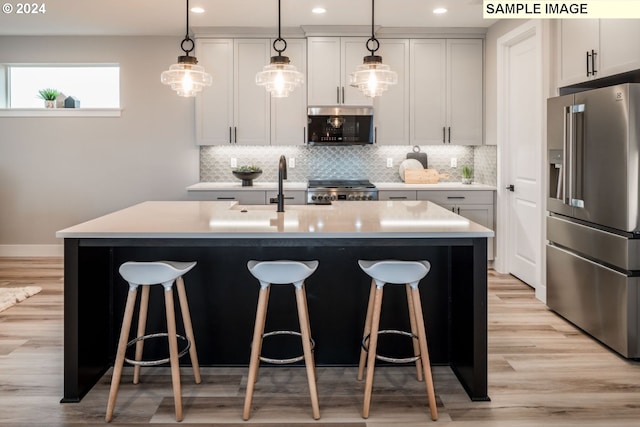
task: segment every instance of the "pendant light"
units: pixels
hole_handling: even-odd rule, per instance
[[[382,57],[374,54],[379,48],[379,41],[375,38],[374,31],[374,0],[372,0],[372,15],[371,36],[366,43],[366,48],[370,51],[370,55],[364,57],[363,64],[358,66],[357,70],[350,74],[350,85],[359,88],[367,97],[375,97],[379,96],[388,89],[389,85],[397,84],[397,73],[391,70],[389,66],[382,63]]]
[[[164,84],[170,85],[172,89],[176,91],[179,96],[190,97],[194,96],[202,90],[204,86],[211,86],[212,82],[212,76],[204,71],[204,67],[197,65],[197,57],[188,55],[194,48],[194,42],[189,36],[189,0],[186,0],[186,33],[185,37],[181,43],[181,48],[186,55],[178,56],[178,63],[170,66],[169,70],[162,72],[160,81]]]
[[[281,29],[280,0],[278,0],[278,37],[273,43],[273,48],[278,54],[270,58],[270,64],[263,67],[263,70],[256,74],[256,84],[263,87],[274,97],[279,98],[286,97],[298,86],[304,82],[304,75],[298,71],[295,66],[291,65],[288,57],[281,54],[286,50],[287,45],[286,41],[281,37]],[[277,49],[279,44],[282,49]]]

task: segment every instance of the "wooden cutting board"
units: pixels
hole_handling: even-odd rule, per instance
[[[405,183],[412,184],[431,184],[438,183],[441,178],[448,178],[450,174],[441,174],[435,169],[406,169],[405,172]]]

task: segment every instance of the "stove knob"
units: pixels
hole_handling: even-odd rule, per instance
[[[330,200],[330,196],[328,195],[324,195],[324,199],[325,201],[329,201]]]
[[[315,201],[317,198],[317,196],[316,195],[312,195],[311,197],[312,198],[310,199]]]
[[[362,196],[361,195],[357,195],[355,198],[355,200],[359,200],[358,201],[362,199]]]
[[[331,195],[330,199],[331,201],[335,201],[337,198],[335,194],[333,195]]]
[[[353,194],[349,194],[347,197],[347,200],[351,200],[349,201],[355,200],[355,198]]]

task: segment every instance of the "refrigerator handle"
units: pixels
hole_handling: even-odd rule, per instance
[[[573,133],[573,121],[571,111],[571,106],[566,106],[564,110],[563,127],[563,144],[562,167],[561,175],[562,185],[562,202],[565,204],[569,204],[571,187],[571,171],[572,157],[571,153]],[[566,191],[568,187],[570,191]]]
[[[582,191],[582,184],[584,177],[584,171],[580,169],[583,162],[579,162],[578,155],[584,156],[584,141],[585,137],[584,130],[584,116],[585,104],[572,105],[572,130],[573,134],[571,152],[571,172],[570,205],[579,208],[584,208],[584,203]]]

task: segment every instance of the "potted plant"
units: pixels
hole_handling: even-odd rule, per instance
[[[242,186],[252,186],[252,181],[261,175],[262,171],[260,167],[255,165],[242,165],[233,170],[232,172],[234,176],[242,180]]]
[[[465,184],[471,184],[472,182],[472,170],[469,166],[465,165],[461,168],[462,179],[462,183]]]
[[[47,88],[39,90],[39,97],[45,101],[45,108],[55,108],[56,104],[56,100],[60,92],[56,89]]]

